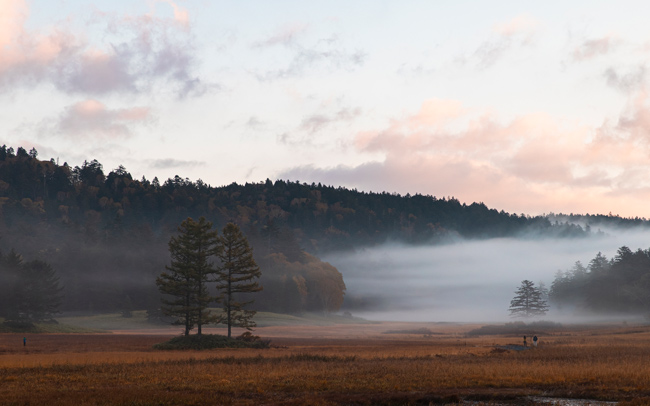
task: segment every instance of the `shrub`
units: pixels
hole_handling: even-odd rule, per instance
[[[250,343],[251,342],[260,341],[260,337],[255,335],[254,335],[248,331],[246,331],[239,336],[234,339]]]

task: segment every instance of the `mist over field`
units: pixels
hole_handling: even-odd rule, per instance
[[[625,245],[634,250],[650,248],[650,231],[641,229],[625,230],[606,230],[604,235],[572,239],[494,239],[478,241],[464,241],[452,244],[432,246],[409,246],[398,244],[389,244],[348,253],[334,253],[322,258],[338,268],[343,275],[347,288],[345,308],[355,315],[373,320],[422,321],[496,322],[510,320],[508,307],[516,289],[525,278],[537,284],[544,282],[549,289],[557,270],[567,271],[579,260],[586,266],[600,251],[609,259],[615,256],[618,248]],[[551,310],[543,319],[560,319],[572,315]]]

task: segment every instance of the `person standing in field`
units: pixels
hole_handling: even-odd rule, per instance
[[[25,348],[26,345],[26,337],[23,337],[23,344]]]
[[[527,340],[525,334],[523,337],[523,346],[526,347],[527,347]]]
[[[535,335],[533,338],[533,346],[536,347],[537,347],[538,341],[538,337]]]

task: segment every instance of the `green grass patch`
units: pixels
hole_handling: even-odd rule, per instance
[[[380,322],[369,321],[361,318],[345,316],[334,314],[312,313],[305,313],[297,315],[263,312],[257,312],[253,319],[256,323],[258,327],[277,326],[309,325],[316,326],[328,326],[340,324],[377,324]]]
[[[154,322],[147,319],[146,310],[137,310],[132,312],[132,317],[127,318],[118,313],[83,315],[66,315],[56,318],[60,323],[85,329],[98,330],[138,330],[171,327],[170,323]],[[376,322],[354,317],[333,314],[313,313],[306,313],[295,315],[266,312],[258,312],[253,319],[259,327],[308,325],[313,326],[331,326],[341,324],[376,324]],[[212,312],[217,315],[221,313],[221,309],[211,308]],[[209,324],[204,327],[224,327],[224,325]]]
[[[63,316],[56,319],[63,323],[76,326],[83,328],[98,330],[130,330],[154,328],[166,325],[164,324],[155,324],[148,321],[145,310],[132,311],[132,317],[123,317],[121,313],[116,313],[98,314],[78,316]]]
[[[61,323],[36,323],[29,325],[20,325],[9,323],[0,322],[0,333],[19,333],[42,334],[73,333],[81,334],[105,332],[101,330],[92,329]]]
[[[230,338],[221,335],[207,334],[197,335],[193,335],[176,337],[165,342],[154,345],[153,349],[164,350],[201,350],[223,348],[269,348],[269,340],[263,340],[247,341]]]

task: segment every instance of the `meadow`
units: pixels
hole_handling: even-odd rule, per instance
[[[261,326],[254,333],[272,340],[270,349],[224,349],[205,351],[156,351],[151,347],[177,333],[179,329],[117,330],[107,334],[0,334],[0,403],[4,405],[44,404],[53,405],[196,405],[213,404],[236,405],[395,405],[464,404],[553,404],[549,398],[590,399],[594,401],[615,401],[622,405],[650,404],[650,326],[624,324],[561,326],[530,330],[540,336],[540,346],[523,351],[504,350],[501,346],[522,344],[520,334],[473,335],[468,333],[481,325],[420,323],[396,323],[330,324]],[[223,329],[208,329],[208,333],[222,333]]]

